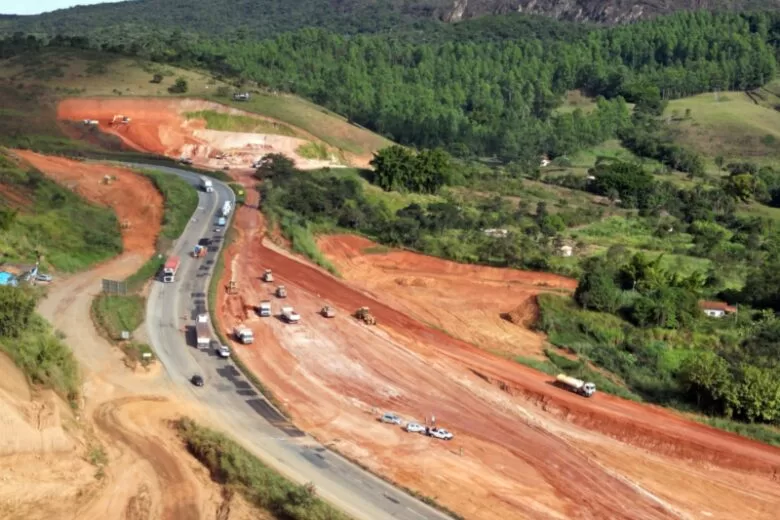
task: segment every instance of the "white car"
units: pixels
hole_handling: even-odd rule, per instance
[[[400,425],[402,421],[400,417],[393,413],[388,412],[383,414],[381,418],[380,417],[381,422],[392,424]]]
[[[405,429],[407,432],[416,433],[424,433],[425,431],[425,426],[415,422],[410,422],[406,425]]]
[[[426,435],[439,439],[446,440],[451,440],[454,436],[453,434],[444,429],[440,428],[427,428],[426,431]]]
[[[230,351],[228,347],[224,345],[222,345],[217,348],[217,353],[220,357],[225,358],[229,358],[230,356]]]
[[[38,273],[36,276],[36,280],[38,281],[45,282],[50,282],[54,279],[51,275],[42,273]]]

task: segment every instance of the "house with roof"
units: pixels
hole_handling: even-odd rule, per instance
[[[730,314],[733,314],[737,312],[737,307],[729,305],[725,302],[713,301],[700,301],[699,305],[703,312],[709,317],[720,318]]]

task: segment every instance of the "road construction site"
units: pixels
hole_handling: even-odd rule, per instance
[[[344,278],[338,279],[269,241],[250,169],[233,168],[230,173],[247,188],[247,204],[236,210],[213,318],[227,336],[239,325],[253,330],[253,344],[231,343],[231,348],[274,395],[296,427],[378,475],[431,498],[466,518],[492,519],[521,518],[645,519],[664,518],[775,518],[780,496],[780,450],[701,425],[664,409],[623,400],[600,393],[588,399],[552,385],[553,379],[506,358],[513,355],[539,356],[545,338],[529,329],[535,317],[535,294],[548,291],[571,292],[576,282],[548,274],[461,265],[408,252],[382,252],[368,240],[349,236],[322,237],[319,245]],[[206,386],[216,393],[200,403],[180,386],[183,373],[168,375],[130,372],[95,332],[88,318],[91,284],[103,277],[126,275],[137,268],[131,240],[126,237],[126,253],[111,263],[56,284],[40,311],[69,337],[68,341],[88,371],[85,416],[91,417],[116,464],[105,487],[69,487],[45,510],[50,517],[65,497],[88,519],[117,508],[141,508],[149,513],[126,518],[208,518],[220,505],[220,495],[201,476],[198,465],[167,440],[163,422],[181,412],[224,427],[241,442],[249,441],[256,427],[247,414],[230,407],[246,404],[228,397],[219,371],[206,373]],[[158,323],[171,364],[187,348],[174,325],[184,303],[167,287],[154,289],[174,305]],[[451,442],[415,434],[377,420],[387,410],[408,421],[432,422],[456,434]],[[132,140],[137,149],[180,157],[181,147],[160,146],[165,137],[153,131],[155,114]],[[151,199],[115,195],[115,202],[131,221]],[[27,154],[30,161],[46,173],[69,169],[71,163]],[[371,326],[350,316],[363,305],[378,320]],[[292,325],[280,318],[282,305],[293,307],[301,319]],[[131,129],[143,114],[112,106],[105,111],[128,114]],[[161,493],[169,479],[184,482],[170,498]],[[271,301],[271,317],[260,317],[255,310],[263,300]],[[149,443],[159,443],[172,459],[160,453],[161,467]],[[138,236],[137,251],[153,251],[153,234],[148,245]],[[273,295],[278,284],[289,292],[283,300]],[[86,475],[89,468],[72,461],[74,472]],[[335,310],[333,319],[320,315],[323,305]],[[168,399],[138,399],[137,391]],[[273,272],[274,282],[261,280],[267,268]],[[91,112],[77,117],[102,120],[102,115]],[[395,518],[418,518],[404,509]],[[223,415],[215,414],[212,408],[232,408]],[[149,420],[134,419],[149,408]],[[19,487],[35,478],[18,480]]]
[[[258,115],[204,100],[188,99],[136,99],[132,98],[112,99],[71,98],[59,103],[57,110],[57,120],[71,122],[72,126],[64,128],[74,137],[88,139],[93,128],[116,137],[132,150],[157,154],[190,161],[196,165],[216,169],[247,167],[264,155],[270,153],[282,153],[293,159],[299,168],[306,169],[339,166],[339,161],[333,158],[326,160],[306,158],[300,155],[298,149],[303,145],[320,141],[300,129],[296,129],[297,137],[269,133],[237,132],[207,129],[203,119],[187,119],[186,114],[207,110],[276,124],[280,123]]]
[[[770,518],[780,492],[774,479],[780,465],[780,450],[700,425],[668,411],[600,394],[590,400],[553,386],[550,377],[485,351],[494,331],[464,332],[470,323],[464,309],[470,305],[499,323],[499,314],[523,307],[533,314],[533,295],[541,291],[573,289],[573,281],[549,275],[464,266],[405,252],[361,253],[374,244],[352,237],[323,238],[323,248],[347,281],[342,281],[278,248],[266,238],[262,215],[256,210],[257,194],[249,192],[248,205],[238,210],[235,222],[237,237],[227,250],[228,265],[221,285],[235,282],[236,294],[220,294],[217,314],[226,331],[238,323],[253,328],[254,345],[233,345],[236,351],[289,411],[295,424],[333,448],[390,479],[432,497],[468,518],[662,518],[731,517],[748,513],[751,518]],[[424,421],[431,418],[457,435],[446,444],[377,422],[378,415],[390,409],[408,420]],[[254,309],[261,300],[271,300],[276,316],[281,303],[272,293],[277,283],[289,289],[283,304],[295,307],[302,319],[292,327],[278,318],[259,318]],[[349,315],[365,304],[379,323],[370,328]],[[679,493],[680,478],[696,481],[695,492]],[[317,312],[326,304],[336,308],[336,319],[323,319]],[[456,338],[482,336],[481,349]],[[540,344],[543,338],[526,330],[515,332]],[[264,270],[272,269],[275,284],[262,282]],[[727,482],[751,482],[750,486],[727,486]],[[456,320],[461,327],[451,332],[447,327]]]

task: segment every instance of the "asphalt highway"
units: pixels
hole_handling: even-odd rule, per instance
[[[222,247],[224,231],[217,229],[215,224],[224,201],[231,201],[235,210],[235,197],[231,187],[213,179],[214,193],[199,191],[199,206],[174,248],[174,253],[181,258],[181,264],[174,283],[153,282],[147,305],[147,332],[153,347],[171,382],[210,409],[224,424],[226,430],[240,443],[283,474],[298,483],[313,483],[319,495],[355,519],[373,520],[410,519],[440,520],[450,518],[327,449],[286,421],[230,360],[221,359],[213,352],[195,348],[194,321],[197,314],[208,312],[207,299],[211,274]],[[201,176],[174,168],[133,165],[180,176],[198,189]],[[204,259],[195,259],[188,255],[201,238],[213,239],[207,255]],[[201,375],[205,381],[204,387],[196,387],[189,381],[194,374]]]

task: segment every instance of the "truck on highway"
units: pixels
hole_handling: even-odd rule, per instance
[[[200,245],[196,245],[193,250],[191,255],[195,258],[203,258],[207,255],[208,249],[207,247]]]
[[[229,215],[232,210],[232,203],[229,201],[225,201],[221,209],[222,216],[225,217],[229,216]]]
[[[196,344],[199,349],[208,349],[211,341],[210,333],[208,323],[209,319],[208,314],[201,314],[197,316],[195,328],[196,332]]]
[[[234,335],[237,341],[241,342],[243,344],[252,344],[254,340],[253,334],[252,330],[247,327],[243,326],[237,326],[234,330]]]
[[[206,177],[201,177],[201,186],[203,190],[207,193],[210,193],[214,191],[213,184],[212,180]]]
[[[169,283],[175,281],[175,276],[180,266],[180,260],[178,256],[172,256],[168,258],[163,267],[163,282]]]
[[[287,323],[292,324],[297,324],[300,320],[300,315],[296,312],[294,310],[292,306],[283,306],[281,310],[281,316],[283,320]]]
[[[556,383],[561,386],[573,392],[586,397],[590,397],[596,392],[596,387],[594,383],[585,381],[563,374],[559,374],[556,378]]]
[[[262,317],[269,317],[272,315],[271,304],[270,300],[265,300],[260,303],[257,309],[257,313]]]

